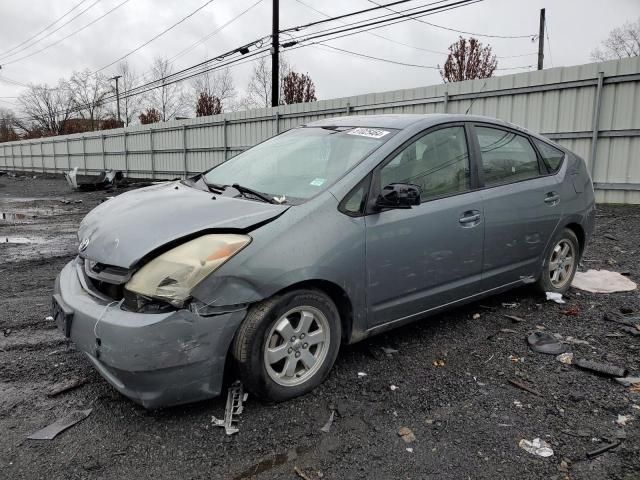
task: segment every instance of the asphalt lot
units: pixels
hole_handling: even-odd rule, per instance
[[[113,192],[71,193],[63,179],[38,175],[36,179],[0,176],[0,450],[0,478],[94,479],[129,478],[233,479],[302,478],[295,469],[310,479],[329,478],[449,479],[474,478],[640,479],[640,394],[613,381],[561,363],[553,357],[531,352],[525,337],[536,328],[573,338],[569,346],[576,356],[626,367],[633,375],[640,375],[640,338],[621,332],[618,325],[604,320],[603,313],[622,307],[640,312],[638,292],[599,295],[571,290],[565,305],[552,303],[530,288],[522,288],[385,334],[352,346],[343,347],[330,378],[314,392],[283,404],[268,404],[250,396],[239,424],[240,432],[231,438],[212,424],[212,416],[222,417],[226,398],[150,412],[125,399],[95,372],[83,355],[73,349],[45,317],[49,314],[50,295],[55,274],[75,255],[75,230],[84,214]],[[640,207],[601,206],[598,213],[596,234],[584,258],[583,267],[629,272],[631,279],[639,280]],[[91,416],[50,441],[27,440],[26,436],[74,410],[92,408]],[[521,439],[548,441],[555,454],[540,458],[518,447]],[[85,385],[54,397],[47,397],[48,387],[68,378],[86,378]],[[585,454],[617,440],[621,445],[590,460]],[[407,444],[397,433],[402,426],[411,429],[417,440]],[[337,414],[328,434],[320,430],[334,409]],[[536,395],[509,384],[511,378],[540,392]],[[624,427],[616,424],[619,414],[633,417]],[[505,313],[525,320],[519,323],[505,317]],[[382,347],[398,351],[386,354]]]

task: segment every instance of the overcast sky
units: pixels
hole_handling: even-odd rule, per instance
[[[98,69],[132,50],[203,4],[206,0],[131,0],[87,29],[38,54],[19,60],[23,56],[47,46],[95,19],[124,0],[97,0],[96,4],[68,25],[43,40],[11,57],[0,56],[0,76],[22,83],[56,83],[59,78],[68,78],[74,70]],[[494,35],[532,35],[537,34],[540,8],[546,7],[549,41],[545,50],[545,67],[590,63],[590,53],[607,35],[611,29],[640,16],[640,0],[486,0],[476,4],[426,17],[429,22],[466,31]],[[307,47],[285,53],[294,70],[309,73],[315,82],[317,97],[322,99],[429,85],[442,82],[437,70],[390,64],[346,55],[320,47]],[[397,61],[435,67],[445,61],[446,54],[425,51],[445,52],[458,34],[411,20],[373,31],[403,45],[365,33],[329,42],[333,46]],[[129,57],[129,61],[138,74],[147,72],[155,56],[171,57],[216,29],[257,1],[255,0],[216,0],[171,31]],[[0,54],[21,43],[78,4],[81,0],[1,0],[0,5]],[[271,27],[271,0],[263,0],[258,6],[173,63],[176,69],[183,68],[270,33]],[[483,43],[490,43],[498,57],[532,54],[513,58],[499,58],[499,68],[527,66],[535,69],[537,44],[529,38],[513,39],[479,37]],[[296,0],[280,0],[281,29],[325,18]],[[374,6],[368,0],[301,0],[330,16]],[[11,107],[12,97],[20,94],[21,87],[7,83],[0,78],[0,106]],[[251,73],[252,63],[232,68],[236,86],[241,91],[245,89]],[[56,27],[96,1],[87,0]],[[395,7],[401,9],[425,4],[433,0],[419,0]],[[520,72],[526,70],[500,70],[499,75]],[[392,0],[376,0],[386,4]],[[104,71],[113,74],[113,67]]]

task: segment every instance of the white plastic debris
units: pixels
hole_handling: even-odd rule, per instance
[[[368,375],[364,372],[358,372],[358,374],[357,374],[359,378],[361,378],[366,376]]]
[[[321,428],[321,431],[327,433],[329,433],[334,420],[335,412],[335,410],[331,410],[331,413],[329,418],[325,425]]]
[[[523,408],[523,407],[522,403],[518,400],[514,400],[513,403],[516,408]]]
[[[406,451],[410,453],[413,453],[414,449],[413,451],[413,448],[409,447],[405,449],[407,450]]]
[[[619,273],[605,270],[596,270],[590,269],[585,272],[577,272],[572,282],[572,286],[578,289],[594,293],[609,293],[631,291],[637,289],[637,284]]]
[[[573,353],[571,352],[566,352],[561,354],[556,357],[556,360],[564,364],[570,365],[573,361]]]
[[[633,420],[633,416],[629,415],[618,415],[616,422],[617,425],[622,426],[626,426],[626,424],[632,420]]]
[[[521,448],[528,452],[541,457],[548,457],[553,456],[554,452],[549,444],[540,438],[536,438],[531,441],[524,439],[520,440],[519,444],[520,448]]]
[[[399,389],[400,388],[394,385],[391,385],[390,387],[391,391],[395,391]]]
[[[45,316],[45,321],[52,321],[54,320],[53,316],[47,316],[46,318]]]
[[[546,294],[546,299],[554,302],[560,304],[564,304],[566,303],[564,299],[562,298],[562,294],[554,292],[545,292]]]

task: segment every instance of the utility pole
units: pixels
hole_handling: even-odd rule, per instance
[[[279,0],[273,0],[272,7],[272,45],[271,49],[272,63],[271,68],[272,72],[272,87],[271,104],[273,108],[279,105]]]
[[[117,120],[119,124],[121,121],[120,106],[119,85],[118,81],[121,76],[122,75],[117,75],[113,77],[110,79],[115,80],[116,99],[117,103]]]
[[[540,16],[538,46],[538,62],[537,69],[542,71],[544,60],[544,46],[545,24],[545,8],[540,9]]]

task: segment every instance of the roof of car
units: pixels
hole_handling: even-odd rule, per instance
[[[306,126],[369,127],[403,129],[418,123],[425,127],[445,122],[458,121],[475,121],[488,122],[513,128],[525,131],[522,127],[497,119],[488,117],[474,115],[452,114],[384,114],[382,115],[354,115],[328,118],[312,122],[306,125]]]

